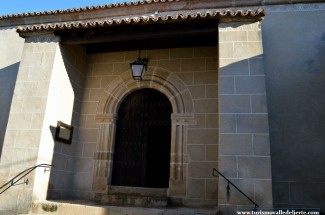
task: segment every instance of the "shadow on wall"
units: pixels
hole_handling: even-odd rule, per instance
[[[324,10],[309,12],[273,12],[263,21],[263,40],[268,97],[271,140],[273,189],[274,207],[315,207],[325,211],[325,161],[324,157],[325,151],[325,101],[324,97],[325,87],[325,25],[321,20],[325,19]]]
[[[68,111],[72,111],[71,121],[66,121],[63,119],[56,119],[74,127],[74,130],[71,144],[62,143],[54,140],[56,128],[53,124],[48,128],[51,131],[54,143],[54,150],[52,163],[54,166],[50,174],[50,179],[48,188],[47,199],[69,199],[73,197],[73,186],[75,158],[80,151],[80,145],[78,142],[78,136],[80,124],[80,116],[83,93],[83,85],[86,66],[86,51],[81,47],[73,46],[60,46],[60,50],[62,55],[62,61],[65,72],[64,76],[65,82],[65,86],[68,86],[73,92],[73,103],[70,110],[68,110],[66,105],[63,107]]]
[[[4,68],[0,69],[0,157],[1,159],[1,155],[4,139],[5,134],[8,121],[10,109],[12,101],[15,86],[20,62],[11,65]]]
[[[271,162],[270,155],[268,117],[264,68],[264,55],[256,55],[251,57],[242,59],[234,59],[220,58],[220,65],[219,99],[220,127],[219,154],[219,171],[223,174],[243,192],[261,207],[267,208],[272,206]],[[238,191],[234,187],[230,186],[230,190],[227,189],[227,182],[223,178],[219,178],[218,198],[219,210],[220,214],[236,214],[237,208],[254,208],[254,204]]]
[[[22,180],[17,181],[16,185],[10,187],[10,188],[0,195],[0,214],[14,214],[27,213],[26,207],[28,210],[33,200],[32,195],[34,182],[34,178],[36,170],[31,171],[27,176],[20,179]],[[20,173],[25,170],[33,166],[38,156],[31,156],[27,159],[19,159],[15,160],[15,162],[10,162],[8,163],[2,162],[0,166],[0,172],[5,172],[6,174],[2,174],[0,178],[1,184],[0,182],[0,187],[4,185],[7,181],[8,182]],[[22,158],[23,155],[19,155],[20,154],[13,150],[11,154],[14,154],[19,156],[19,158]],[[2,188],[0,191],[2,191],[9,186],[5,186],[3,190]],[[44,171],[44,176],[49,173]],[[28,183],[22,183],[27,180],[28,178]],[[25,210],[24,212],[21,210]],[[7,170],[10,169],[10,171]]]

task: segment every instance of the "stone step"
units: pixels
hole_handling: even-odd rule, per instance
[[[137,207],[133,207],[111,206],[99,205],[93,202],[77,201],[35,201],[32,206],[32,211],[27,215],[217,215],[217,208],[203,209],[179,208],[153,208]]]
[[[154,188],[132,187],[108,186],[106,193],[95,193],[95,201],[106,205],[123,206],[149,207],[166,207],[168,203],[167,192],[167,188]]]

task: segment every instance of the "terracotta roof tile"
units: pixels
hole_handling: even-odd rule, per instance
[[[228,10],[206,9],[200,9],[202,10],[181,11],[177,11],[165,12],[132,16],[125,16],[104,18],[92,20],[52,23],[20,26],[17,29],[18,32],[46,31],[51,31],[55,30],[68,29],[89,28],[100,27],[115,25],[129,24],[136,23],[162,22],[166,21],[194,19],[200,18],[211,17],[220,18],[218,19],[227,18],[235,18],[239,17],[254,18],[261,18],[265,16],[265,12],[262,8],[255,11],[251,10]],[[156,1],[160,1],[162,2],[167,0],[157,0],[152,0],[152,2]],[[151,2],[149,0],[145,2]],[[174,1],[172,0],[168,0],[169,1]]]
[[[107,4],[94,6],[90,6],[77,8],[61,10],[55,10],[36,12],[30,12],[18,14],[12,14],[4,15],[0,16],[0,20],[2,19],[17,18],[30,17],[34,16],[53,15],[60,14],[77,13],[83,11],[92,11],[102,9],[106,9],[120,7],[130,6],[134,5],[147,4],[162,2],[177,2],[181,0],[136,0],[138,1],[122,2],[123,3]]]

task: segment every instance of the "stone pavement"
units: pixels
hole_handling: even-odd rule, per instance
[[[204,209],[196,208],[152,208],[130,207],[123,207],[113,206],[99,205],[93,202],[79,201],[37,201],[33,203],[32,210],[29,214],[38,215],[42,214],[43,215],[217,215],[217,207],[213,208]]]

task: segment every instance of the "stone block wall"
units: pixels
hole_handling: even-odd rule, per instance
[[[325,20],[325,3],[308,4],[277,6],[269,6],[265,9],[269,12],[262,25],[266,78],[266,84],[268,91],[268,99],[272,163],[273,191],[274,207],[283,208],[301,208],[312,207],[321,209],[321,213],[325,214],[325,147],[324,143],[325,137],[325,101],[324,97],[325,87],[325,23],[321,20]]]
[[[219,47],[209,47],[181,48],[142,51],[142,57],[149,57],[149,66],[145,76],[146,81],[140,82],[132,80],[129,63],[133,62],[139,55],[135,51],[94,54],[88,54],[80,47],[58,46],[59,37],[47,36],[32,38],[26,40],[20,66],[4,144],[5,155],[1,161],[1,165],[5,166],[7,178],[30,166],[40,163],[53,163],[55,167],[50,176],[38,171],[31,177],[32,183],[28,187],[14,189],[7,195],[20,196],[24,201],[5,206],[13,212],[24,212],[33,199],[45,199],[47,192],[49,198],[63,198],[94,199],[95,192],[105,192],[111,173],[111,164],[114,152],[114,120],[119,117],[114,115],[118,106],[128,93],[140,88],[151,87],[160,90],[167,95],[173,105],[172,128],[171,175],[169,197],[177,203],[191,206],[220,205],[223,212],[238,207],[252,205],[232,189],[229,197],[225,192],[226,184],[224,179],[213,177],[212,169],[217,168],[260,204],[265,206],[272,205],[271,178],[267,113],[262,50],[259,23],[249,24],[220,24]],[[53,137],[56,124],[59,120],[75,126],[73,141],[71,145],[54,142]],[[21,153],[20,160],[14,160],[12,153]],[[41,186],[32,186],[36,183]]]
[[[271,167],[268,117],[266,97],[265,78],[263,62],[263,53],[260,27],[260,23],[244,24],[246,23],[233,23],[231,24],[220,24],[219,28],[220,80],[220,126],[219,171],[227,177],[250,197],[260,205],[266,207],[272,205]],[[230,185],[230,193],[227,193],[227,183],[224,179],[220,177],[219,182],[219,204],[221,212],[225,214],[235,214],[236,209],[242,207],[253,207],[255,206],[251,203],[234,188]]]
[[[3,147],[0,165],[1,171],[1,181],[7,181],[22,171],[35,165],[41,163],[51,163],[51,157],[46,156],[53,146],[53,139],[52,144],[47,140],[43,139],[46,135],[46,133],[50,133],[48,125],[45,131],[43,124],[47,106],[48,94],[54,61],[57,53],[58,42],[58,38],[51,36],[30,38],[25,40],[12,101],[10,111]],[[23,185],[13,187],[1,195],[0,208],[6,214],[27,213],[34,198],[45,198],[49,174],[44,174],[43,170],[33,172],[28,176],[29,182],[28,186]]]
[[[53,141],[57,121],[62,121],[68,124],[78,127],[79,121],[80,106],[82,94],[83,77],[85,65],[85,52],[77,47],[71,50],[59,46],[60,38],[50,35],[27,38],[24,44],[10,111],[4,142],[3,151],[0,164],[1,172],[1,182],[7,181],[22,171],[39,164],[55,164],[51,172],[51,181],[49,172],[39,168],[32,172],[25,178],[29,180],[29,185],[14,186],[0,196],[5,200],[0,202],[0,210],[7,214],[27,213],[30,209],[33,200],[45,200],[48,196],[59,193],[58,196],[65,197],[71,193],[71,184],[73,180],[74,158],[78,144],[68,145]],[[73,136],[78,140],[78,132]],[[57,188],[57,193],[52,191]]]
[[[183,158],[182,175],[179,179],[186,188],[175,191],[172,195],[183,200],[183,204],[194,205],[202,205],[206,204],[217,205],[217,188],[218,180],[212,176],[212,168],[218,166],[218,74],[217,47],[199,47],[195,48],[185,48],[152,50],[142,51],[141,57],[149,57],[149,66],[145,76],[151,79],[155,73],[175,83],[177,88],[182,88],[181,94],[188,96],[183,102],[192,107],[191,112],[194,116],[191,125],[184,125],[183,147],[181,151]],[[78,149],[81,153],[76,157],[74,166],[75,176],[73,187],[75,195],[89,198],[93,193],[93,189],[101,189],[101,192],[105,192],[105,187],[100,187],[93,181],[94,175],[104,175],[104,182],[106,186],[110,172],[108,165],[113,155],[108,146],[102,146],[101,138],[113,138],[109,134],[101,133],[105,123],[96,121],[96,116],[100,106],[99,102],[105,94],[112,93],[107,90],[118,80],[123,79],[122,85],[128,85],[127,79],[132,79],[129,64],[138,57],[138,52],[130,51],[113,53],[91,54],[87,56],[88,63],[81,109]],[[132,81],[130,81],[141,88],[141,82]],[[100,151],[108,156],[98,156]],[[118,98],[121,102],[124,98]],[[106,142],[114,142],[113,139]],[[170,101],[174,102],[172,96]]]
[[[6,28],[2,27],[0,30],[0,44],[1,48],[0,53],[0,159],[1,155],[4,138],[5,133],[7,125],[10,108],[11,103],[19,66],[20,62],[21,55],[23,50],[24,39],[20,38],[16,33],[15,28]]]
[[[67,107],[67,103],[56,104],[55,107],[58,108],[63,105],[65,110],[72,113],[71,117],[67,119],[56,119],[61,120],[65,123],[74,126],[74,131],[71,145],[56,141],[54,147],[53,162],[54,168],[52,168],[47,199],[67,199],[72,197],[72,186],[74,183],[74,177],[79,177],[74,175],[74,165],[76,157],[82,156],[85,150],[79,146],[83,144],[79,140],[79,134],[80,136],[79,128],[81,123],[80,120],[81,104],[83,97],[83,87],[86,71],[86,52],[82,47],[76,46],[60,46],[60,49],[64,66],[63,71],[65,72],[65,76],[61,78],[60,88],[64,88],[64,85],[70,88],[72,92],[72,107]],[[61,96],[66,92],[57,92],[55,92]],[[52,125],[52,132],[55,132],[55,125]],[[66,83],[62,83],[64,79]]]
[[[13,149],[3,149],[4,140],[10,111],[10,107],[13,99],[14,90],[17,78],[20,61],[24,45],[24,39],[20,38],[16,33],[15,28],[0,28],[0,46],[2,47],[0,51],[0,187],[5,183],[13,176],[10,171],[12,165],[17,165],[18,155],[26,157],[25,152],[20,150],[17,155]],[[23,197],[20,190],[16,189],[0,195],[0,214],[15,214],[18,209],[17,200],[17,196],[19,200]],[[6,144],[14,145],[15,143],[11,141]],[[5,155],[4,153],[8,152],[11,154]],[[15,163],[8,162],[8,158],[9,160]]]

